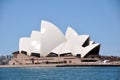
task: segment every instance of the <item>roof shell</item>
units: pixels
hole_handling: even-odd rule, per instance
[[[41,50],[43,56],[48,55],[46,54],[50,53],[50,51],[54,49],[56,47],[62,43],[66,40],[63,33],[62,33],[58,27],[51,23],[47,21],[42,20],[41,25],[41,48],[42,52]]]
[[[32,31],[31,36],[31,41],[30,46],[31,52],[38,53],[42,52],[41,51],[41,33],[38,31]]]
[[[29,56],[31,52],[30,47],[30,45],[31,39],[27,37],[23,37],[25,38],[20,38],[19,43],[19,49],[20,53],[22,51],[27,51],[27,52]]]
[[[31,52],[38,53],[43,56],[47,56],[50,52],[53,52],[58,54],[71,53],[74,55],[79,54],[81,54],[81,57],[83,57],[93,49],[100,45],[98,42],[96,45],[94,41],[90,41],[90,36],[88,35],[78,35],[76,31],[70,27],[68,27],[66,33],[64,37],[64,35],[60,30],[58,27],[51,23],[47,21],[42,20],[41,23],[41,27],[40,31],[32,31],[30,38],[26,37],[22,38],[20,38],[19,43],[19,51],[27,51],[29,56]],[[86,46],[83,46],[84,45]]]

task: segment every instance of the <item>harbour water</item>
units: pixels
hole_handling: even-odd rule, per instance
[[[36,68],[0,68],[0,80],[120,80],[120,67],[47,67],[43,68],[37,67],[39,68],[34,67]]]

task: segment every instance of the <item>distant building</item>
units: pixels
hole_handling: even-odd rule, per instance
[[[25,58],[28,63],[34,63],[34,61],[36,56],[38,61],[38,57],[40,62],[40,58],[41,58],[45,57],[46,59],[52,57],[67,57],[67,56],[71,57],[88,58],[97,58],[99,56],[100,44],[90,40],[90,36],[88,35],[78,35],[77,32],[70,27],[68,27],[65,36],[60,30],[60,29],[53,24],[47,21],[42,20],[41,23],[41,27],[40,31],[32,31],[31,35],[30,37],[26,37],[20,38],[19,43],[19,51],[12,54],[17,57],[15,57],[12,60],[12,62],[18,62],[18,64],[19,64],[23,61],[19,62],[21,60],[25,60],[22,58]],[[17,60],[18,58],[19,56],[19,60]],[[23,54],[18,54],[21,53]],[[54,58],[53,61],[55,60]],[[32,60],[33,58],[34,60]],[[46,61],[48,61],[47,59]],[[24,64],[24,61],[23,62]]]
[[[6,65],[10,62],[8,61],[13,57],[10,55],[4,55],[0,56],[0,65]]]

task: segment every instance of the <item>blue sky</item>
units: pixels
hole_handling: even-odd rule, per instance
[[[101,47],[100,52],[101,55],[107,55],[120,56],[120,1],[118,0],[0,0],[0,55],[3,55],[10,54],[13,52],[18,50],[19,43],[19,39],[22,37],[29,37],[31,33],[32,30],[39,30],[40,28],[40,21],[42,20],[46,20],[51,22],[58,26],[61,30],[62,32],[63,30],[64,34],[68,26],[71,26],[74,30],[75,28],[76,32],[80,35],[83,34],[87,34],[91,36],[90,39],[96,42],[101,43]]]

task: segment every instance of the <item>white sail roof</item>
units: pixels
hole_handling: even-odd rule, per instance
[[[63,33],[53,24],[47,21],[42,20],[41,25],[41,36],[42,34],[41,40],[41,44],[42,54],[43,56],[48,54],[48,52],[49,54],[51,50],[52,50],[59,45],[65,41],[65,38]]]
[[[69,42],[68,41],[61,44],[51,51],[51,52],[59,54],[67,53],[71,53],[71,46]]]
[[[19,43],[19,51],[21,52],[22,51],[26,51],[28,54],[29,56],[31,51],[30,49],[30,45],[31,39],[26,37],[24,38],[20,38]]]
[[[81,57],[85,57],[83,56],[87,55],[87,53],[88,53],[95,48],[101,44],[97,43],[95,44],[93,44],[86,47],[82,49],[81,50]]]
[[[38,31],[32,31],[31,36],[31,42],[30,46],[31,52],[38,53],[42,52],[41,51],[41,33]]]
[[[88,35],[80,35],[79,37],[80,45],[82,46],[85,42],[88,38],[89,39],[90,36]]]
[[[90,41],[90,45],[95,44],[95,42],[94,41]]]
[[[59,54],[68,53],[72,53],[74,55],[81,54],[81,57],[83,57],[93,49],[100,45],[101,44],[97,44],[96,45],[94,41],[90,41],[90,36],[88,35],[78,35],[76,31],[70,27],[68,27],[66,33],[64,37],[64,35],[60,30],[58,27],[51,23],[47,21],[42,20],[41,23],[41,30],[39,31],[32,31],[30,38],[24,37],[26,38],[20,38],[19,43],[19,51],[27,51],[29,56],[31,52],[38,53],[40,53],[41,56],[46,56],[51,52]],[[86,46],[83,46],[84,45]]]
[[[65,35],[66,39],[69,40],[73,38],[75,37],[73,36],[78,36],[77,32],[73,29],[70,27],[68,27]]]

